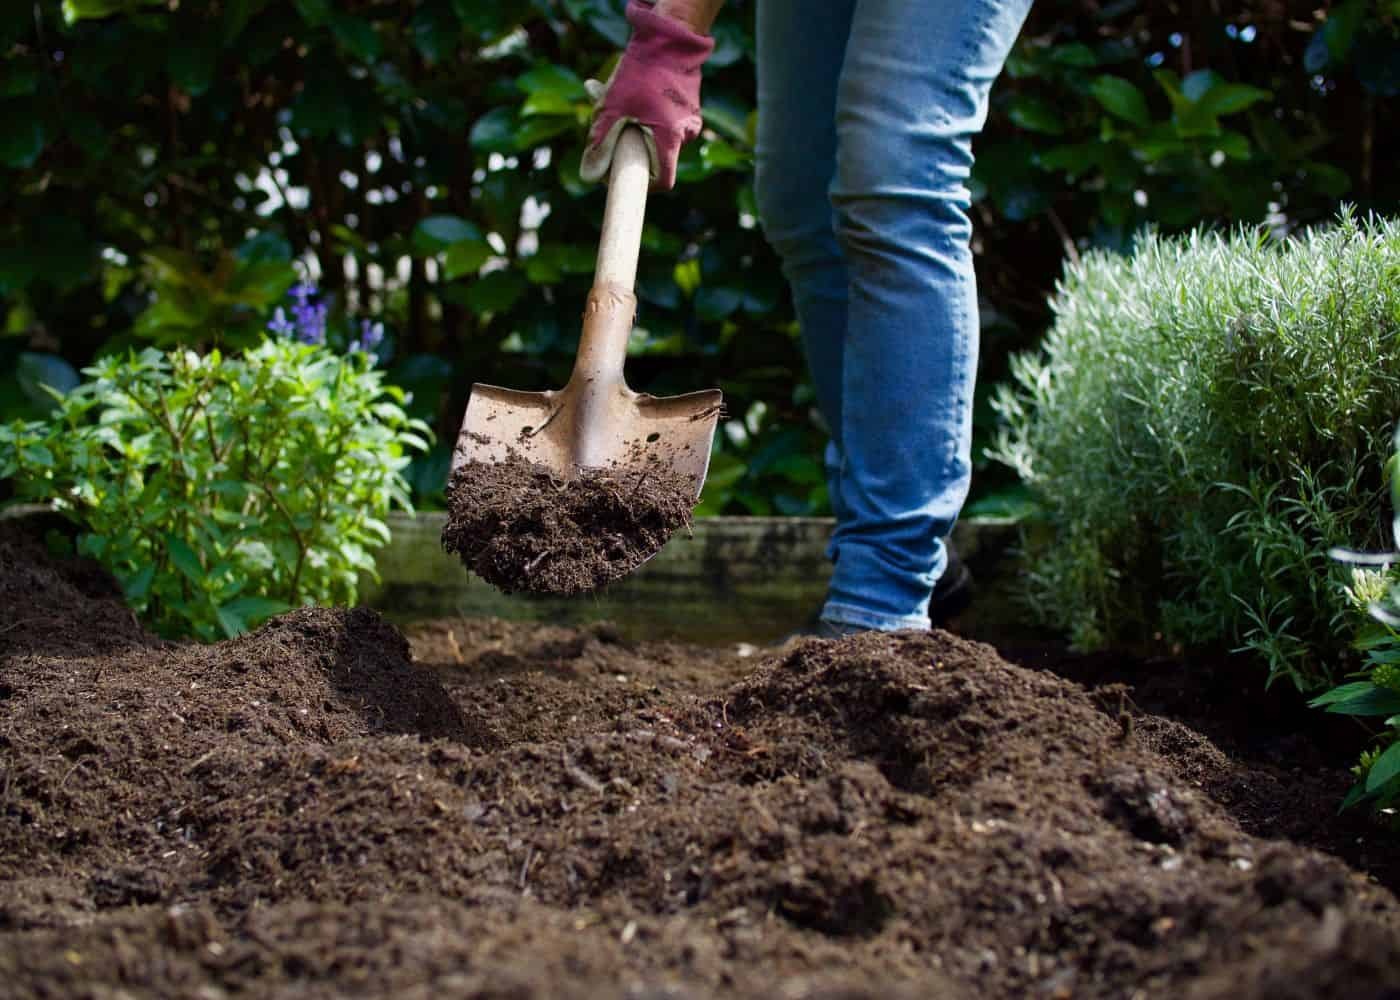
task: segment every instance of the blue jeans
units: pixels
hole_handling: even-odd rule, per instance
[[[971,470],[971,412],[977,362],[979,322],[966,184],[973,160],[970,141],[985,123],[989,93],[1030,7],[1026,0],[757,0],[759,107],[756,194],[765,233],[780,257],[793,294],[819,406],[831,433],[825,461],[837,526],[829,551],[835,567],[822,617],[828,621],[877,629],[929,628],[929,597],[947,562],[945,541],[967,496]]]

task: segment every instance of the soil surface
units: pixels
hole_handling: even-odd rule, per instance
[[[442,535],[443,546],[480,577],[504,591],[567,595],[591,592],[629,574],[659,550],[677,529],[689,526],[696,499],[692,481],[653,464],[604,470],[584,470],[576,479],[562,480],[546,468],[514,458],[502,463],[467,463],[452,473],[447,490],[448,520]]]
[[[1400,905],[1350,844],[1370,838],[1376,857],[1393,855],[1393,840],[1355,819],[1335,820],[1346,759],[1299,735],[1284,753],[1269,718],[1229,726],[1166,681],[1125,688],[1128,665],[997,649],[940,632],[803,641],[758,654],[625,642],[605,626],[584,630],[466,621],[430,623],[404,637],[369,611],[299,610],[242,639],[203,648],[164,642],[141,631],[100,572],[0,528],[0,992],[14,997],[951,997],[1375,998],[1400,996]]]

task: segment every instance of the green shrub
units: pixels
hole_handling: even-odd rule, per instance
[[[1392,546],[1390,552],[1373,554],[1334,549],[1333,557],[1352,567],[1353,581],[1347,592],[1354,606],[1368,617],[1353,644],[1364,656],[1364,663],[1352,682],[1341,685],[1314,699],[1310,704],[1333,713],[1366,718],[1386,717],[1373,749],[1364,752],[1353,771],[1358,779],[1343,803],[1343,808],[1368,802],[1377,813],[1391,814],[1400,798],[1400,568],[1400,451],[1400,428],[1394,439],[1394,452],[1385,469],[1391,492],[1392,522]]]
[[[1385,527],[1374,515],[1390,434],[1400,403],[1400,224],[1343,214],[1335,227],[1277,241],[1262,230],[1167,239],[1146,235],[1127,258],[1095,252],[1068,270],[1053,303],[1056,319],[1041,353],[1013,360],[1014,387],[1002,387],[996,402],[1005,422],[992,457],[1012,466],[1043,502],[1044,519],[1026,531],[1027,598],[1040,621],[1065,628],[1082,647],[1160,636],[1189,646],[1230,642],[1256,651],[1268,662],[1271,682],[1284,675],[1304,690],[1329,681],[1345,659],[1346,572],[1325,555],[1333,545],[1381,545]]]
[[[103,359],[85,371],[90,379],[63,398],[51,420],[0,426],[0,478],[15,475],[21,498],[49,500],[83,527],[78,547],[114,573],[132,604],[162,633],[210,639],[238,633],[271,615],[303,603],[353,602],[360,572],[374,573],[373,551],[390,538],[383,518],[392,507],[410,508],[404,470],[410,451],[425,450],[427,427],[403,413],[404,394],[383,382],[362,350],[342,356],[318,345],[270,339],[238,358],[152,350]]]

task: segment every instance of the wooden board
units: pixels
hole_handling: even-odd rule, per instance
[[[439,540],[445,517],[441,512],[391,517],[393,542],[377,556],[381,582],[363,581],[360,599],[398,623],[452,616],[493,616],[516,620],[570,623],[610,620],[628,637],[671,638],[714,643],[772,641],[804,625],[820,608],[831,569],[825,552],[834,522],[820,518],[716,518],[697,520],[689,536],[677,536],[634,575],[595,595],[567,599],[506,595],[468,573],[456,558],[443,553]],[[1011,550],[1018,534],[1007,522],[970,520],[959,523],[953,539],[978,580],[977,601],[957,624],[964,634],[992,637],[1022,631],[1020,614],[1010,593],[1015,571]]]

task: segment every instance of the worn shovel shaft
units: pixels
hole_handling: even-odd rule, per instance
[[[616,436],[634,410],[633,393],[627,388],[624,371],[627,348],[636,311],[635,284],[650,176],[648,152],[640,130],[628,127],[618,141],[612,163],[593,286],[589,294],[574,369],[565,393],[575,397],[571,415],[575,460],[582,468],[599,466],[617,452]]]
[[[610,178],[595,271],[595,285],[615,286],[632,292],[635,284],[650,178],[649,154],[641,131],[636,128],[627,128],[616,145]]]
[[[594,284],[589,296],[571,383],[574,390],[603,392],[625,382],[623,374],[628,342],[636,310],[635,285],[650,176],[648,151],[641,133],[637,128],[626,128],[615,149],[597,257]]]

